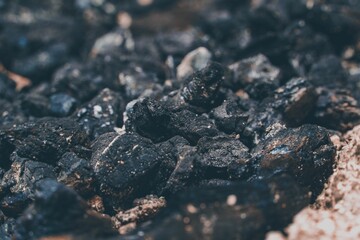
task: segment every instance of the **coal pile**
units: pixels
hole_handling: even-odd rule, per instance
[[[0,0],[0,240],[62,239],[263,239],[269,231],[282,231],[300,210],[314,202],[333,172],[336,150],[329,136],[340,135],[360,123],[360,4],[350,0],[249,0],[245,1],[227,0],[125,0],[121,1],[105,0],[40,1]]]

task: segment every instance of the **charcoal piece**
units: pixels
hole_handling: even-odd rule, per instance
[[[317,62],[325,55],[330,55],[334,53],[333,48],[328,38],[324,35],[320,33],[316,32],[303,20],[300,20],[290,25],[283,32],[284,36],[289,42],[289,49],[288,56],[291,67],[295,70],[296,74],[302,77],[306,77],[313,64]]]
[[[126,97],[130,100],[137,98],[148,89],[161,89],[160,84],[165,81],[167,74],[165,67],[161,63],[148,59],[135,56],[122,55],[115,52],[112,54],[99,55],[89,60],[83,64],[75,63],[69,63],[55,73],[52,83],[52,92],[63,92],[67,93],[83,102],[91,99],[103,89],[108,88],[114,91],[124,91]]]
[[[145,58],[135,57],[137,58],[131,59],[124,63],[118,76],[118,80],[120,87],[124,89],[125,95],[130,101],[139,97],[145,97],[150,96],[154,94],[159,91],[162,92],[163,90],[162,85],[168,77],[168,71],[167,67],[160,62]]]
[[[86,105],[73,114],[73,119],[76,120],[84,131],[93,139],[105,133],[110,132],[114,132],[116,128],[120,128],[122,125],[122,113],[124,109],[124,102],[119,94],[108,89],[104,89],[92,100]]]
[[[248,116],[247,121],[243,123],[244,127],[240,135],[240,140],[248,146],[253,147],[257,145],[265,137],[268,128],[277,123],[280,124],[285,124],[280,113],[269,106],[263,105],[249,111],[245,114]]]
[[[0,201],[0,205],[2,210],[5,214],[7,216],[18,217],[27,207],[31,202],[31,200],[26,194],[22,193],[17,193],[13,194],[10,194],[6,196]]]
[[[25,239],[30,240],[53,235],[61,235],[72,234],[80,238],[97,238],[115,236],[116,232],[112,228],[110,219],[89,210],[85,203],[76,193],[76,192],[52,180],[47,180],[39,183],[36,190],[36,194],[34,204],[30,206],[16,222],[14,237],[20,240]]]
[[[309,73],[309,79],[313,85],[318,86],[342,86],[346,83],[348,78],[347,74],[343,68],[339,59],[333,55],[325,56],[313,65]]]
[[[177,67],[177,76],[178,80],[185,79],[195,72],[200,70],[206,67],[210,61],[212,56],[211,52],[207,49],[204,47],[200,47],[188,53]]]
[[[217,136],[212,138],[208,137],[204,137],[199,140],[197,145],[199,157],[195,159],[195,163],[194,163],[196,171],[205,178],[213,178],[228,179],[232,175],[231,173],[236,171],[237,178],[241,178],[246,179],[248,173],[247,164],[250,158],[249,150],[246,146],[241,143],[239,139],[232,138],[224,136]]]
[[[145,137],[149,138],[155,142],[159,142],[168,139],[173,136],[170,125],[171,119],[173,114],[166,108],[158,102],[152,99],[147,98],[143,99],[135,100],[129,103],[126,108],[126,112],[128,119],[125,124],[127,131],[134,131]]]
[[[225,78],[224,73],[224,68],[220,64],[216,63],[209,63],[205,68],[192,74],[185,82],[183,89],[181,91],[181,95],[185,100],[187,102],[192,105],[206,107],[214,105],[219,101],[219,90]]]
[[[0,185],[3,192],[4,191],[9,191],[12,193],[22,193],[31,198],[34,193],[34,188],[37,182],[43,179],[55,179],[55,173],[53,167],[45,163],[32,161],[27,159],[21,158],[13,154],[14,161],[11,166],[11,169],[5,173]]]
[[[86,134],[75,121],[68,119],[43,118],[36,121],[8,127],[4,128],[0,131],[0,145],[1,143],[0,150],[7,152],[7,151],[3,144],[12,148],[15,148],[18,155],[33,160],[49,163],[55,163],[66,151],[73,151],[87,158],[89,152],[87,148],[89,139]],[[1,156],[4,153],[0,153]]]
[[[159,102],[149,98],[145,98],[129,103],[126,111],[128,118],[126,122],[126,127],[127,131],[134,131],[145,137],[149,138],[155,142],[158,142],[166,140],[176,135],[181,136],[188,140],[191,144],[195,144],[202,136],[215,136],[218,132],[213,122],[204,115],[199,115],[188,110],[180,110],[176,112],[171,111],[163,102]]]
[[[278,86],[278,84],[271,80],[263,78],[256,80],[255,82],[245,87],[245,90],[251,98],[256,100],[260,101],[268,97],[274,96],[273,95],[274,91]]]
[[[58,117],[64,117],[68,116],[75,110],[77,103],[76,99],[66,94],[60,93],[56,94],[53,94],[50,98],[50,111],[51,115]]]
[[[229,66],[229,68],[233,76],[225,81],[226,85],[227,86],[234,90],[237,90],[241,87],[245,87],[253,84],[253,89],[258,84],[262,83],[261,85],[277,86],[279,83],[280,73],[280,69],[272,65],[266,56],[260,54],[253,57],[248,58],[237,62]]]
[[[156,175],[155,181],[157,184],[153,187],[156,189],[156,193],[163,193],[163,189],[167,183],[168,180],[175,169],[179,160],[179,157],[183,150],[188,148],[191,144],[184,138],[179,136],[175,136],[164,142],[157,144],[158,148],[160,148],[164,155],[164,160],[160,164],[157,176]]]
[[[175,234],[177,238],[184,239],[219,239],[225,235],[230,239],[264,239],[267,231],[271,230],[280,229],[288,224],[294,215],[309,203],[309,198],[307,192],[300,188],[292,178],[287,176],[281,176],[272,179],[266,182],[262,181],[256,182],[245,182],[227,186],[194,188],[178,194],[173,198],[169,200],[167,211],[165,211],[156,218],[152,224],[144,225],[127,236],[123,239],[129,239],[136,238],[136,234],[142,233],[143,238],[160,239],[168,239]]]
[[[130,52],[135,49],[134,48],[134,41],[132,38],[131,32],[130,31],[125,29],[118,28],[113,31],[106,34],[98,38],[95,42],[91,50],[91,56],[95,56],[99,54],[104,54],[111,53],[114,51],[123,52],[125,53]]]
[[[0,226],[0,238],[4,240],[12,240],[13,238],[13,234],[15,230],[16,220],[13,218],[7,218],[4,223]]]
[[[32,200],[37,182],[44,179],[56,179],[55,174],[52,167],[50,165],[40,162],[36,162],[26,159],[22,159],[17,157],[13,163],[10,170],[6,172],[0,184],[0,186],[2,193],[8,193],[1,201],[1,207],[6,215],[15,217],[19,215],[28,205]]]
[[[4,126],[14,124],[19,124],[28,121],[28,117],[24,112],[22,109],[20,100],[9,101],[4,99],[0,99],[0,126]]]
[[[325,127],[336,130],[343,131],[343,132],[351,129],[355,126],[360,122],[360,110],[359,103],[351,95],[348,91],[344,90],[332,90],[324,88],[320,88],[316,90],[319,92],[319,97],[317,101],[314,115],[315,121],[318,124]]]
[[[359,32],[359,24],[357,15],[359,11],[349,6],[336,4],[329,4],[318,2],[313,6],[309,12],[306,17],[306,21],[316,30],[324,33],[328,35],[333,44],[336,48],[341,49],[344,45],[351,44],[356,40],[356,36]]]
[[[51,76],[52,72],[58,67],[65,63],[69,56],[69,49],[65,44],[59,43],[50,46],[23,59],[18,59],[14,60],[13,66],[12,70],[15,72],[27,77],[31,78],[31,80],[35,82],[39,82]]]
[[[303,78],[294,78],[288,82],[282,87],[278,88],[275,93],[274,100],[272,106],[282,112],[285,119],[289,124],[287,125],[295,126],[300,124],[311,114],[314,109],[316,104],[317,96],[315,89],[309,81]]]
[[[274,134],[269,134],[269,136],[262,141],[252,150],[251,154],[253,158],[251,161],[256,172],[254,178],[260,178],[264,177],[268,178],[279,173],[286,173],[295,177],[302,186],[307,186],[311,188],[315,196],[321,191],[323,185],[332,172],[332,167],[334,163],[335,149],[326,130],[320,127],[313,125],[305,125],[294,129],[281,129]]]
[[[80,158],[75,154],[70,152],[64,154],[57,164],[56,172],[58,172],[57,177],[57,181],[73,189],[79,194],[83,196],[93,192],[95,177],[91,166],[89,161]]]
[[[1,73],[0,74],[0,99],[11,99],[14,97],[15,93],[15,86],[16,88],[15,82],[8,78],[5,74]],[[1,65],[0,67],[1,69]]]
[[[245,100],[238,98],[234,98],[232,99],[228,99],[224,101],[221,105],[215,108],[210,112],[209,116],[214,119],[217,127],[221,130],[227,133],[232,133],[234,132],[241,133],[245,126],[245,122],[247,121],[248,117],[246,114],[249,110],[256,107],[256,102],[249,100]]]
[[[197,148],[189,146],[185,146],[178,150],[177,155],[176,165],[174,169],[166,183],[161,193],[163,195],[170,195],[185,189],[190,186],[192,181],[197,178],[196,173],[194,170],[194,166],[195,160],[198,156],[196,152]]]
[[[179,135],[183,137],[188,140],[191,144],[195,144],[200,138],[206,136],[210,137],[218,135],[220,133],[211,119],[210,119],[205,115],[199,115],[187,110],[183,110],[174,114],[171,120],[172,120],[170,126],[175,135]]]
[[[49,108],[50,108],[49,104],[50,104],[48,99],[44,96],[36,94],[27,94],[29,95],[25,95],[24,99],[22,101],[21,106],[25,113],[35,117],[42,117],[49,116]]]
[[[106,206],[116,208],[133,200],[133,197],[140,196],[150,192],[149,185],[154,184],[152,181],[155,177],[158,171],[159,164],[163,161],[163,153],[149,140],[135,134],[128,133],[123,135],[119,135],[115,133],[108,133],[101,136],[94,142],[92,147],[93,153],[91,160],[91,164],[94,170],[100,192],[104,198],[104,202]]]

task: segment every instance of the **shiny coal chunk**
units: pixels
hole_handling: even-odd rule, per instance
[[[235,133],[233,132],[240,133],[244,129],[246,121],[247,121],[248,117],[246,113],[251,109],[257,106],[257,102],[250,100],[244,100],[240,98],[232,98],[226,100],[219,106],[215,108],[210,112],[209,116],[214,119],[217,127],[221,130],[227,133]]]
[[[173,115],[170,111],[161,104],[153,99],[146,98],[144,99],[136,100],[128,104],[126,108],[126,112],[128,119],[125,124],[128,131],[134,131],[145,137],[149,138],[156,142],[162,141],[168,139],[173,136],[170,125],[171,119]]]
[[[50,111],[51,115],[59,117],[64,117],[68,116],[75,110],[77,103],[76,99],[66,94],[60,93],[56,94],[55,94],[50,97]]]
[[[219,90],[225,78],[224,74],[224,70],[223,66],[217,63],[209,63],[205,68],[192,74],[186,81],[184,86],[181,91],[181,96],[190,104],[197,106],[202,106],[206,107],[216,104],[219,99]]]
[[[273,107],[281,111],[286,121],[291,125],[297,125],[303,123],[306,118],[312,113],[314,109],[316,104],[317,96],[315,89],[312,85],[307,79],[301,78],[295,78],[287,82],[284,86],[277,89],[274,96],[275,100],[272,104]]]
[[[192,144],[196,144],[198,140],[202,137],[210,137],[218,135],[220,133],[213,121],[209,119],[207,115],[200,115],[187,110],[183,110],[174,114],[171,124],[172,131],[176,134],[181,136],[185,138]]]
[[[314,114],[315,122],[320,125],[332,129],[342,131],[346,131],[351,129],[355,126],[360,122],[360,107],[358,101],[353,97],[349,91],[343,90],[332,89],[322,88],[316,89],[319,93],[319,97],[316,104],[316,108]]]
[[[57,164],[56,170],[57,174],[57,180],[61,183],[72,188],[78,193],[83,196],[94,192],[95,175],[89,161],[78,157],[75,153],[69,152],[63,155]]]
[[[175,136],[164,142],[159,143],[157,145],[161,150],[164,154],[164,160],[160,164],[158,173],[156,179],[157,184],[155,187],[157,192],[162,193],[164,192],[164,188],[168,181],[170,177],[174,172],[178,170],[176,167],[178,162],[181,161],[180,156],[182,156],[184,149],[187,149],[191,144],[184,138],[179,136]]]
[[[215,124],[205,115],[200,115],[185,109],[174,112],[171,111],[161,102],[146,98],[146,99],[136,101],[128,104],[126,112],[129,119],[125,124],[128,131],[134,131],[145,137],[149,138],[155,142],[158,142],[166,140],[176,135],[182,136],[192,144],[196,144],[199,139],[204,136],[216,136],[219,132],[216,128]]]
[[[232,138],[225,136],[218,136],[214,137],[204,137],[200,139],[197,145],[199,157],[195,161],[195,169],[205,178],[218,178],[227,179],[233,175],[233,172],[236,172],[236,178],[245,178],[248,173],[247,164],[250,158],[250,153],[249,155],[248,149],[245,145],[241,143],[239,139]]]
[[[30,94],[25,95],[23,99],[21,104],[23,111],[29,115],[37,117],[42,117],[49,116],[50,114],[50,103],[48,98],[42,95],[38,94],[34,94],[30,93]]]
[[[117,93],[108,89],[104,89],[92,100],[77,111],[73,114],[72,118],[78,122],[82,129],[93,139],[105,133],[110,132],[114,132],[116,128],[120,128],[122,125],[122,115],[124,108],[124,101],[121,96]]]
[[[315,195],[321,191],[323,185],[331,174],[335,156],[335,149],[330,139],[327,131],[323,128],[313,125],[305,125],[294,129],[282,129],[272,134],[259,143],[251,152],[253,165],[256,172],[255,178],[267,178],[279,173],[287,173],[292,176],[294,176],[301,185],[311,187]]]
[[[271,89],[275,87],[279,84],[280,73],[280,69],[272,65],[268,58],[261,54],[255,56],[241,60],[229,66],[232,76],[232,77],[226,80],[226,85],[235,90],[237,90],[241,87],[248,87],[250,92],[253,91],[252,95],[256,94],[256,89],[260,89],[261,86],[267,87]]]
[[[347,83],[348,76],[346,72],[342,67],[340,59],[333,55],[328,55],[330,56],[325,56],[321,58],[318,62],[314,63],[309,73],[309,79],[313,85],[318,86],[342,86]]]
[[[19,156],[42,162],[53,163],[59,160],[62,155],[67,151],[73,151],[88,157],[89,152],[86,148],[88,144],[88,138],[86,134],[77,123],[69,119],[42,118],[36,121],[7,127],[2,129],[0,132],[0,138],[3,139],[0,143],[10,146],[15,149]],[[0,149],[7,150],[0,145]]]
[[[193,182],[193,181],[197,179],[197,175],[194,168],[195,159],[198,158],[197,151],[198,150],[194,147],[186,145],[177,150],[177,154],[176,165],[174,169],[166,182],[164,187],[161,192],[162,194],[166,195],[170,195],[185,189],[189,187]]]
[[[16,158],[11,166],[11,169],[6,172],[0,184],[2,194],[6,194],[1,201],[1,206],[4,212],[8,216],[17,217],[32,201],[33,197],[35,193],[35,185],[40,181],[44,179],[56,179],[54,168],[46,163],[32,161],[27,159]]]
[[[117,207],[133,200],[135,196],[146,194],[150,192],[149,185],[153,184],[153,181],[158,171],[159,165],[163,160],[163,154],[151,141],[136,134],[128,133],[123,135],[119,135],[115,133],[108,133],[99,137],[94,143],[92,147],[93,153],[91,160],[91,165],[94,170],[100,192],[102,193],[108,206]]]
[[[52,180],[46,180],[38,183],[37,187],[34,204],[30,206],[18,220],[17,219],[14,237],[20,240],[25,239],[30,240],[58,234],[63,235],[74,233],[80,237],[99,237],[115,235],[116,232],[112,229],[110,219],[90,211],[83,200],[77,195],[75,191],[68,188]]]

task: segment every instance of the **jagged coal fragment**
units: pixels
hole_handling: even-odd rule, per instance
[[[313,125],[305,125],[294,129],[281,129],[273,133],[269,132],[269,136],[259,143],[251,152],[253,166],[256,172],[253,178],[268,178],[279,173],[286,173],[296,178],[299,183],[303,186],[311,187],[315,195],[319,193],[327,179],[331,175],[333,167],[335,155],[335,149],[330,139],[327,131],[323,128]]]
[[[149,140],[133,133],[127,133],[123,135],[119,135],[116,133],[108,133],[101,136],[94,142],[92,147],[93,153],[91,160],[91,165],[94,170],[99,190],[104,197],[105,203],[108,207],[116,208],[127,203],[132,201],[136,196],[148,193],[150,193],[149,185],[154,184],[153,181],[158,171],[159,166],[164,157],[162,152]]]
[[[122,127],[122,115],[124,108],[124,101],[121,96],[117,93],[108,89],[104,89],[93,99],[89,103],[85,105],[73,114],[72,118],[78,122],[82,129],[93,139],[105,133],[110,132],[114,132],[118,128]]]

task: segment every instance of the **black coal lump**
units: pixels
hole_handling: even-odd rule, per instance
[[[280,77],[280,69],[271,64],[271,63],[267,57],[259,53],[258,55],[248,58],[241,60],[230,65],[229,68],[232,76],[225,81],[226,85],[227,86],[234,90],[237,90],[242,87],[248,87],[248,91],[253,95],[260,94],[255,90],[261,90],[261,85],[265,88],[262,93],[268,94],[266,91],[266,87],[271,89],[278,86]],[[265,98],[265,96],[262,97]]]
[[[154,181],[157,183],[155,187],[156,191],[162,194],[165,190],[163,189],[167,183],[170,177],[174,172],[180,169],[175,169],[179,162],[182,160],[180,156],[184,155],[184,149],[188,149],[190,143],[184,138],[180,136],[175,136],[165,141],[157,144],[158,148],[164,153],[164,160],[160,164],[158,173],[156,177],[159,180]],[[190,170],[189,173],[193,173]]]
[[[272,105],[274,108],[279,110],[283,114],[284,118],[288,123],[288,125],[296,126],[304,122],[304,121],[313,111],[315,107],[317,98],[317,94],[313,86],[307,79],[301,78],[293,78],[282,87],[278,88],[275,92],[274,101]]]
[[[181,91],[181,95],[185,100],[187,102],[192,105],[206,107],[215,105],[220,99],[220,95],[219,91],[222,84],[225,78],[224,71],[224,67],[217,63],[211,62],[203,69],[192,74],[185,82],[184,86]]]
[[[129,103],[126,111],[128,118],[125,124],[127,131],[135,132],[156,142],[164,141],[176,135],[182,136],[192,144],[196,144],[199,139],[204,136],[216,136],[219,132],[212,120],[205,115],[201,115],[185,109],[179,110],[174,112],[169,109],[164,102],[157,101],[149,98],[144,99],[140,99]]]
[[[21,100],[18,99],[11,101],[3,99],[0,98],[0,126],[4,126],[14,124],[19,124],[28,121],[28,117],[24,112],[22,109],[21,104]]]
[[[121,96],[121,95],[115,92],[108,89],[104,89],[93,99],[87,104],[82,107],[73,114],[72,118],[78,122],[82,129],[93,139],[105,133],[110,132],[114,132],[117,128],[121,128],[122,124],[122,115],[124,108],[124,101]]]
[[[258,104],[256,102],[248,99],[235,98],[225,99],[221,105],[213,109],[209,114],[210,118],[215,120],[215,123],[219,130],[223,131],[227,133],[233,133],[235,132],[240,133],[244,129],[246,121],[247,121],[248,117],[246,113],[251,109],[255,108]]]
[[[195,113],[188,110],[181,110],[183,111],[176,112],[173,116],[170,124],[171,128],[175,135],[179,135],[185,138],[192,144],[196,144],[199,139],[206,136],[210,137],[218,135],[220,133],[216,126],[212,120],[208,118],[208,116],[204,114],[200,115]]]
[[[261,104],[254,108],[250,109],[245,115],[247,120],[242,123],[237,123],[241,126],[244,126],[239,133],[241,141],[246,145],[252,148],[262,141],[266,134],[268,128],[277,123],[280,124],[285,124],[281,113],[268,105],[269,104]]]
[[[150,139],[154,141],[154,142],[158,142],[166,140],[173,136],[170,125],[171,119],[173,115],[170,111],[159,102],[150,98],[141,99],[135,100],[129,103],[126,108],[126,114],[128,118],[125,124],[127,131],[134,131],[141,135]]]
[[[95,95],[105,88],[108,88],[114,91],[123,91],[125,97],[129,100],[137,98],[142,94],[145,94],[152,89],[161,89],[161,84],[165,81],[167,74],[166,70],[162,63],[149,59],[131,55],[123,55],[114,51],[112,54],[101,54],[83,63],[70,62],[58,70],[54,75],[52,83],[52,92],[56,93],[61,92],[67,93],[83,102],[85,102],[95,97]]]
[[[60,158],[65,152],[70,151],[76,152],[86,157],[89,152],[87,148],[89,141],[88,137],[78,124],[70,119],[43,118],[35,121],[7,127],[0,130],[0,138],[2,139],[0,149],[6,153],[8,150],[4,146],[10,146],[16,150],[17,154],[21,157],[28,158],[32,160],[45,162],[53,164],[60,159]]]
[[[213,178],[228,179],[232,175],[237,174],[233,177],[246,179],[248,173],[247,164],[250,158],[249,149],[238,139],[233,138],[225,136],[217,136],[215,137],[204,137],[199,140],[197,145],[199,157],[195,159],[194,166],[197,172],[205,178]]]
[[[47,179],[56,179],[55,173],[53,167],[45,163],[32,161],[27,159],[22,159],[18,157],[14,156],[14,161],[11,166],[11,169],[5,173],[0,185],[1,190],[3,194],[6,194],[1,201],[1,207],[6,215],[15,217],[19,215],[28,205],[32,201],[35,190],[35,186],[40,180]]]
[[[267,231],[281,228],[287,225],[295,214],[309,203],[308,193],[298,186],[291,177],[285,176],[278,176],[268,181],[244,182],[231,185],[218,187],[214,186],[189,189],[178,194],[169,200],[167,209],[161,214],[150,224],[144,225],[127,236],[123,239],[141,239],[138,234],[140,233],[143,238],[160,239],[168,239],[175,235],[178,239],[219,239],[226,235],[226,239],[264,239]]]
[[[144,196],[150,192],[149,185],[153,184],[152,180],[154,180],[159,168],[159,164],[163,161],[164,155],[151,141],[136,134],[132,133],[128,133],[121,135],[114,133],[107,133],[96,139],[92,146],[93,154],[91,160],[91,165],[94,170],[99,190],[104,197],[105,203],[109,207],[117,208],[125,205],[133,200],[137,196]]]
[[[62,93],[58,93],[50,96],[49,110],[51,115],[53,116],[60,117],[64,117],[68,116],[76,109],[77,101],[76,99],[72,97],[67,94]]]
[[[25,113],[31,116],[38,117],[42,117],[49,116],[50,114],[49,110],[50,106],[49,99],[45,96],[39,94],[35,94],[31,93],[30,94],[26,94],[23,98],[21,105],[22,108]]]
[[[315,123],[328,128],[340,131],[346,131],[351,129],[355,126],[360,122],[360,107],[358,101],[353,97],[349,91],[340,89],[336,89],[318,88],[319,97],[317,101],[315,110],[314,115],[314,119]]]
[[[329,137],[327,130],[315,125],[304,125],[298,128],[290,129],[283,128],[274,133],[270,132],[267,137],[263,140],[251,151],[252,159],[251,161],[255,170],[254,178],[268,178],[279,173],[286,173],[295,177],[302,186],[310,187],[316,196],[322,188],[324,184],[332,173],[335,156],[335,149]]]
[[[289,64],[293,69],[297,76],[306,77],[313,64],[317,62],[325,55],[330,55],[334,53],[334,50],[327,36],[318,32],[314,31],[304,20],[298,20],[286,28],[283,33],[284,37],[288,40],[289,44],[289,49],[287,55]]]
[[[116,232],[112,227],[110,219],[95,213],[88,210],[86,204],[75,191],[60,184],[53,180],[44,180],[37,185],[34,204],[30,206],[16,222],[14,237],[20,240],[24,239],[29,240],[36,239],[53,235],[58,235],[75,234],[75,237],[79,238],[81,237],[85,239],[90,236],[91,238],[111,236],[115,236]]]
[[[176,165],[174,169],[166,182],[164,187],[161,192],[161,194],[167,196],[183,190],[191,186],[192,182],[198,178],[194,168],[195,160],[199,157],[196,147],[188,146],[186,145],[177,150],[177,154]]]
[[[314,63],[309,73],[309,79],[313,85],[318,86],[343,86],[347,83],[348,76],[346,72],[342,67],[340,59],[333,55],[328,55],[330,56],[325,56],[321,58],[318,62]]]
[[[95,175],[89,161],[78,157],[75,153],[69,152],[64,154],[58,162],[55,170],[57,173],[57,181],[75,190],[79,194],[83,196],[93,193],[94,189]]]

